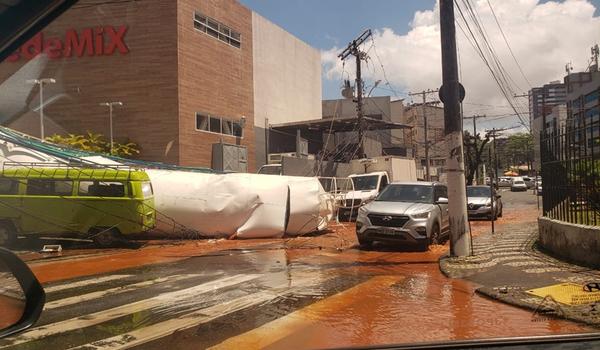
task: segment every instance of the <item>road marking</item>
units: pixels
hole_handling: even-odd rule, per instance
[[[254,349],[267,348],[272,344],[280,340],[315,324],[320,322],[325,324],[330,321],[328,317],[337,310],[342,310],[353,307],[353,304],[365,302],[361,296],[366,295],[372,295],[374,291],[381,290],[387,290],[390,286],[403,280],[404,276],[377,276],[334,295],[316,302],[247,332],[228,339],[210,348],[211,350],[226,349],[237,349],[250,348]]]
[[[72,350],[81,350],[126,349],[144,344],[169,335],[177,331],[180,331],[206,323],[223,316],[272,300],[276,298],[305,288],[315,282],[314,278],[307,278],[299,282],[293,287],[289,289],[288,282],[274,288],[276,289],[287,288],[287,290],[281,291],[274,290],[262,291],[240,297],[212,306],[183,315],[179,317],[134,330],[130,332],[109,338],[103,339],[69,349]]]
[[[110,275],[105,277],[85,279],[81,281],[69,283],[64,283],[57,285],[48,287],[44,287],[45,293],[51,293],[65,290],[75,288],[96,284],[99,284],[105,282],[131,277],[133,275]]]
[[[157,278],[152,280],[116,287],[108,289],[75,296],[49,302],[45,305],[44,310],[48,310],[75,304],[107,296],[111,296],[127,292],[161,283],[166,282],[174,282],[200,276],[196,274],[186,274],[182,275],[177,275]]]
[[[259,278],[259,274],[244,275],[240,274],[233,276],[219,279],[201,284],[197,286],[171,292],[163,293],[151,298],[86,315],[50,324],[37,327],[18,335],[0,340],[0,348],[4,348],[41,339],[46,337],[92,326],[140,311],[167,304],[177,304],[183,297],[192,295],[196,296],[223,288],[243,283]]]

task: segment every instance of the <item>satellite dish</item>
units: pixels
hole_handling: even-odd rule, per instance
[[[350,82],[349,80],[345,80],[344,83],[344,88],[343,88],[341,93],[344,98],[349,99],[353,99],[354,95],[354,90],[352,86],[351,87]]]

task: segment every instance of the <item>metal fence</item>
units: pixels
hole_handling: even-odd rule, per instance
[[[593,123],[587,117],[580,123],[573,123],[569,120],[565,126],[548,129],[541,133],[540,145],[543,198],[543,215],[550,218],[577,224],[600,226],[600,123],[597,119]],[[584,123],[588,119],[588,126]]]

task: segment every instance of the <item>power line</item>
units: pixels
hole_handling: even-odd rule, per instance
[[[531,89],[532,85],[524,73],[521,66],[516,58],[501,26],[493,8],[491,4],[490,0],[487,0],[488,5],[494,18],[496,23],[507,46],[511,55],[517,66],[522,76],[527,83]]]

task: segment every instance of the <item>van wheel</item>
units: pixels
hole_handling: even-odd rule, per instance
[[[8,223],[0,223],[0,246],[5,247],[12,247],[15,245],[16,241],[16,233],[14,228],[12,224]]]
[[[98,228],[94,228],[90,230],[90,235],[95,244],[103,248],[110,247],[114,246],[118,239],[119,234],[118,230],[114,229]]]

